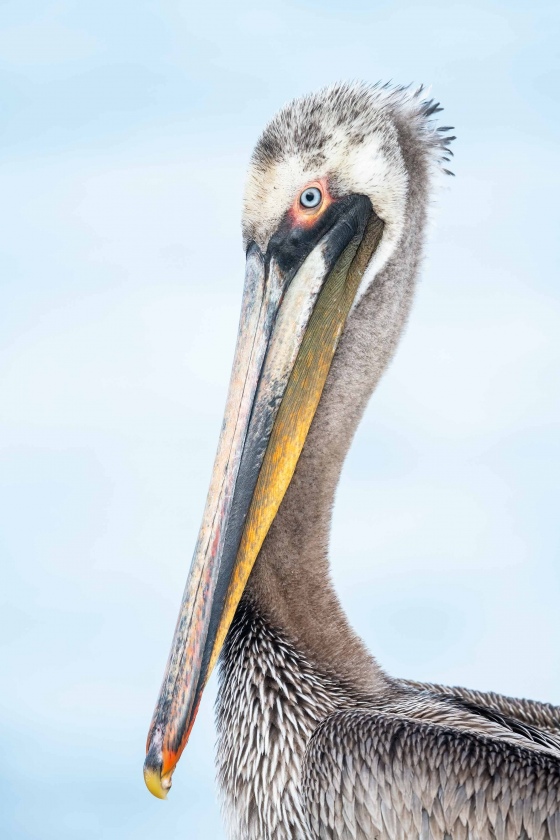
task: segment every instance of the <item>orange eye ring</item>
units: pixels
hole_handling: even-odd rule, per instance
[[[323,213],[332,202],[332,199],[327,188],[326,179],[322,179],[306,184],[296,197],[292,206],[290,216],[291,214],[293,224],[305,226],[314,223],[318,216]]]

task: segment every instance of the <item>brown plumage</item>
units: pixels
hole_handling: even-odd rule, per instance
[[[259,178],[260,189],[274,185],[267,179],[291,144],[295,155],[316,157],[338,119],[344,126],[359,112],[361,128],[345,130],[349,141],[363,130],[382,133],[389,152],[388,194],[401,166],[409,178],[403,209],[405,231],[383,269],[372,280],[349,318],[298,466],[259,556],[228,639],[221,664],[221,687],[217,705],[219,778],[232,837],[240,840],[310,838],[397,840],[401,838],[533,838],[560,840],[560,708],[458,689],[393,680],[385,675],[350,627],[328,577],[328,539],[332,506],[343,461],[369,397],[392,355],[409,311],[424,235],[426,214],[436,162],[448,145],[429,120],[436,108],[407,93],[344,89],[293,105],[279,115],[258,145],[250,181]],[[244,226],[254,237],[262,219],[248,200]],[[312,112],[318,133],[304,124]],[[386,125],[397,127],[393,137]]]
[[[433,124],[439,106],[422,100],[421,91],[340,85],[296,101],[282,110],[266,129],[251,160],[242,229],[252,264],[246,295],[252,309],[256,276],[267,278],[265,266],[285,258],[285,235],[294,198],[308,184],[328,185],[333,204],[351,200],[362,208],[366,197],[373,219],[382,220],[383,235],[365,270],[351,310],[345,322],[298,463],[262,545],[231,624],[220,659],[220,687],[217,704],[218,776],[230,836],[236,840],[421,840],[560,840],[560,710],[547,704],[391,678],[381,668],[351,628],[329,579],[328,545],[332,506],[343,462],[366,404],[395,350],[410,310],[423,244],[433,178],[449,156],[449,132]],[[211,491],[205,520],[148,746],[146,780],[156,795],[164,795],[193,720],[229,582],[239,542],[222,537],[222,522],[248,515],[236,476],[224,482],[220,471],[213,477],[220,493]],[[268,439],[266,432],[251,456],[263,459]],[[231,395],[249,380],[234,372]],[[249,327],[241,317],[240,342]],[[241,455],[239,473],[246,480]]]

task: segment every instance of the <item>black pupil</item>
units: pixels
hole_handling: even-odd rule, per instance
[[[317,198],[315,191],[307,191],[305,194],[305,199],[307,203],[311,204],[315,202]]]

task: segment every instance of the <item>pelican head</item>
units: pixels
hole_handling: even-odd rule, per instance
[[[219,654],[257,556],[293,476],[349,315],[408,237],[415,198],[410,167],[423,174],[446,158],[448,138],[430,120],[438,106],[423,100],[419,92],[381,87],[339,85],[290,103],[274,117],[259,140],[251,160],[244,199],[243,234],[246,253],[246,271],[239,332],[221,436],[203,518],[159,698],[149,733],[144,771],[147,786],[154,795],[165,799],[174,769],[187,742],[205,686]]]

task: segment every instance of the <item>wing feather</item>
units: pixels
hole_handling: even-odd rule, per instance
[[[313,837],[323,840],[405,840],[520,840],[560,840],[560,760],[551,754],[528,749],[481,734],[367,709],[353,709],[335,713],[322,722],[312,736],[305,755],[302,778],[302,795]]]
[[[407,688],[426,691],[436,695],[462,700],[474,705],[494,711],[525,724],[555,735],[560,734],[560,707],[549,703],[511,697],[494,692],[484,692],[457,686],[447,686],[408,680],[398,680],[400,684]]]

